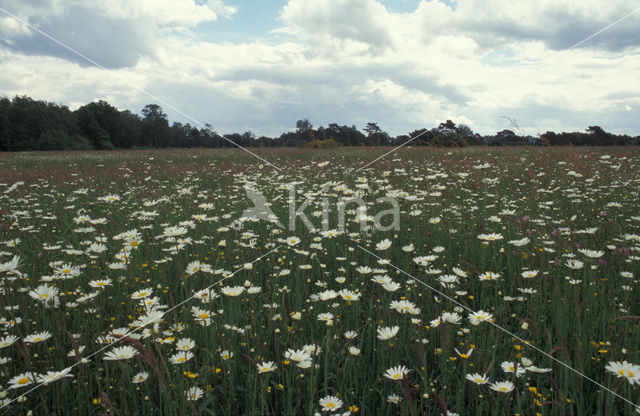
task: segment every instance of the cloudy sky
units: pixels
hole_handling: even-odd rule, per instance
[[[265,0],[0,0],[0,96],[24,95],[68,105],[72,108],[102,98],[119,108],[139,113],[146,103],[159,103],[172,121],[211,123],[219,133],[250,131],[271,136],[294,129],[297,119],[308,118],[316,127],[334,122],[363,128],[367,122],[375,122],[392,135],[405,134],[417,128],[432,127],[447,119],[471,126],[475,131],[486,135],[512,126],[506,116],[516,121],[522,133],[534,135],[548,131],[579,131],[594,123],[613,132],[640,135],[640,1],[618,0],[293,0],[287,1]],[[623,17],[628,17],[578,46],[573,46]],[[100,68],[60,45],[64,44],[107,69]],[[12,18],[9,13],[47,34],[49,38]]]

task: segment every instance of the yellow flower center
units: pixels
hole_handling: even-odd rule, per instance
[[[62,272],[64,274],[66,274],[70,273],[71,270],[69,269],[63,269]]]
[[[176,360],[179,362],[183,362],[185,361],[185,357],[180,357]]]
[[[335,408],[335,404],[333,403],[329,403],[325,406],[328,408],[333,409]]]
[[[37,342],[42,341],[42,338],[40,337],[36,337],[38,338],[34,338],[33,341],[33,342]]]
[[[43,294],[38,298],[43,299],[48,299],[49,295],[47,294]]]
[[[26,384],[30,382],[30,379],[26,377],[24,377],[20,379],[16,382],[21,385],[22,385]]]

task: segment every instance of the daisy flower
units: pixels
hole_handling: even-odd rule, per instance
[[[137,355],[137,351],[135,348],[128,345],[124,345],[126,346],[114,347],[111,351],[107,352],[103,358],[105,360],[115,361],[116,360],[125,360],[130,359]]]
[[[569,259],[565,265],[569,268],[571,269],[578,270],[583,268],[584,264],[584,263],[578,260],[570,259]]]
[[[0,349],[8,347],[15,343],[19,338],[17,336],[13,335],[7,335],[7,336],[0,338]]]
[[[34,379],[31,373],[23,373],[21,374],[16,376],[12,378],[8,381],[9,385],[9,389],[11,389],[23,387],[28,385],[34,382]]]
[[[24,342],[29,343],[36,343],[44,341],[48,339],[52,336],[50,332],[48,331],[42,331],[42,332],[31,334],[27,336],[23,339]]]
[[[148,372],[140,372],[135,375],[134,375],[132,379],[132,383],[137,384],[144,382],[148,377],[149,376]]]
[[[392,243],[389,239],[385,239],[376,244],[376,250],[380,251],[385,250],[391,247]]]
[[[258,362],[257,367],[259,374],[271,372],[276,370],[277,366],[273,361],[259,363]]]
[[[182,364],[191,359],[195,356],[194,355],[193,353],[189,351],[181,351],[172,355],[169,359],[169,360],[172,364],[177,365]]]
[[[468,374],[464,377],[468,380],[479,385],[481,385],[489,383],[489,379],[486,375],[482,375],[478,373],[474,373],[472,374]]]
[[[379,327],[377,330],[377,338],[380,340],[388,340],[396,336],[399,330],[399,326],[394,326],[392,327]]]
[[[480,281],[492,280],[496,280],[500,278],[500,274],[488,271],[480,275],[479,278]]]
[[[508,381],[500,381],[502,382],[498,382],[492,383],[490,384],[490,388],[495,391],[503,393],[507,393],[512,391],[515,387],[515,386],[512,382]]]
[[[633,385],[636,384],[640,384],[640,366],[635,364],[629,363],[627,361],[619,362],[615,362],[613,361],[608,363],[605,369],[614,374],[618,377],[622,377],[626,378],[629,383]]]
[[[194,348],[195,346],[195,341],[189,338],[184,338],[177,341],[176,345],[176,349],[182,351],[188,351]]]
[[[493,317],[491,313],[486,312],[482,310],[481,310],[472,314],[468,317],[471,324],[475,326],[479,325],[481,322],[490,321],[494,318]]]
[[[387,398],[387,402],[395,404],[399,404],[401,402],[402,398],[396,394],[389,394]]]
[[[402,380],[404,376],[408,375],[410,371],[409,369],[408,369],[404,366],[395,366],[397,367],[388,368],[384,374],[385,377],[394,380]]]
[[[38,375],[36,381],[45,385],[47,385],[52,382],[59,380],[66,377],[72,377],[71,373],[70,375],[71,367],[64,369],[60,371],[49,371],[45,374]]]
[[[34,299],[45,302],[50,299],[56,297],[60,291],[57,288],[44,284],[37,287],[36,289],[29,291],[29,296]]]
[[[502,240],[503,238],[502,234],[496,233],[492,233],[490,234],[478,234],[477,238],[483,241],[493,241]]]
[[[343,403],[342,400],[335,396],[328,395],[324,397],[319,400],[319,404],[322,408],[322,411],[328,412],[332,412],[337,410],[342,407]]]
[[[605,254],[604,251],[591,250],[587,249],[578,249],[579,252],[584,255],[590,258],[599,258],[603,256]]]
[[[538,270],[526,270],[521,273],[521,276],[524,278],[533,278],[537,276],[539,272]]]
[[[194,401],[200,399],[203,395],[204,391],[201,388],[197,387],[192,387],[185,391],[185,394],[188,401]]]
[[[139,290],[135,292],[131,295],[131,299],[143,299],[148,297],[152,295],[153,291],[150,287],[145,289]]]

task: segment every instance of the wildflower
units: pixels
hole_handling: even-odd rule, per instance
[[[526,373],[526,368],[523,366],[519,366],[517,363],[505,361],[501,363],[501,367],[504,372],[509,373],[515,373],[517,378],[518,377],[519,377]]]
[[[184,338],[177,341],[176,345],[176,349],[182,351],[188,351],[194,348],[195,346],[195,341],[189,338]]]
[[[483,241],[494,241],[503,239],[503,237],[501,234],[497,233],[494,233],[490,234],[480,234],[476,237],[479,239]]]
[[[102,279],[100,280],[93,280],[89,282],[89,285],[94,288],[103,288],[106,286],[112,285],[112,279]]]
[[[80,270],[79,266],[75,266],[68,264],[64,264],[53,269],[54,274],[62,278],[71,278],[76,277],[80,275]]]
[[[415,315],[420,314],[420,309],[416,307],[414,303],[406,300],[402,300],[398,301],[391,301],[390,308],[395,310],[400,313],[409,313]]]
[[[277,365],[272,361],[268,361],[270,362],[264,362],[257,364],[257,367],[259,374],[271,372],[277,370]]]
[[[23,387],[28,385],[34,382],[33,376],[29,373],[23,373],[21,374],[16,376],[12,378],[8,381],[9,385],[9,389],[11,389]]]
[[[27,336],[23,339],[24,342],[29,343],[36,343],[44,341],[48,339],[52,336],[50,332],[48,331],[42,331],[42,332],[31,334]]]
[[[7,336],[0,338],[0,349],[8,347],[15,343],[19,338],[17,336],[13,335],[7,335]]]
[[[465,377],[466,379],[479,385],[487,384],[489,381],[489,379],[486,375],[482,375],[478,373],[474,373],[472,374],[467,374]]]
[[[172,364],[177,365],[182,364],[191,359],[195,356],[194,355],[193,353],[189,351],[180,351],[170,356],[169,360]]]
[[[490,388],[495,391],[505,393],[511,392],[515,387],[515,386],[512,382],[508,381],[500,381],[502,382],[497,382],[490,384]]]
[[[132,379],[132,383],[137,384],[141,383],[147,380],[148,376],[149,376],[148,372],[140,372],[135,375],[134,375]]]
[[[197,387],[192,387],[185,391],[185,394],[188,401],[194,401],[200,399],[203,395],[204,391],[201,388]]]
[[[479,278],[480,281],[491,280],[496,280],[500,278],[500,274],[488,271],[480,275]]]
[[[69,367],[59,371],[50,371],[45,374],[38,375],[36,381],[45,385],[47,385],[52,382],[59,380],[66,377],[72,377],[72,375],[70,374],[71,368]]]
[[[50,299],[57,297],[59,290],[55,287],[49,286],[45,284],[39,286],[35,289],[30,291],[29,294],[30,297],[36,300],[46,302]]]
[[[391,281],[386,283],[385,283],[382,285],[383,289],[389,292],[394,292],[398,290],[401,286],[400,284],[396,282]]]
[[[329,321],[333,319],[334,315],[331,313],[321,313],[317,315],[317,319],[320,321]]]
[[[599,258],[603,256],[604,255],[604,251],[591,250],[587,249],[578,249],[579,252],[586,256],[590,258]]]
[[[137,354],[137,350],[129,345],[118,347],[114,347],[111,351],[107,352],[103,358],[105,360],[126,360],[132,358]]]
[[[392,243],[389,239],[385,239],[376,244],[376,250],[383,251],[381,250],[385,250],[391,247]]]
[[[584,263],[578,260],[570,259],[569,259],[565,265],[571,269],[578,270],[583,268],[584,264]]]
[[[353,346],[352,346],[348,348],[349,353],[354,356],[355,356],[359,355],[361,351],[360,348]]]
[[[346,331],[345,330],[344,335],[347,339],[353,339],[357,337],[357,332],[353,331]]]
[[[472,354],[474,350],[475,349],[471,348],[465,353],[460,353],[455,347],[454,349],[458,356],[459,356],[464,359],[468,359]]]
[[[236,297],[240,295],[244,292],[245,288],[242,286],[238,286],[232,287],[226,286],[220,289],[220,290],[224,295],[232,297]]]
[[[528,237],[524,237],[524,238],[517,240],[510,240],[508,243],[517,247],[519,247],[523,246],[527,244],[531,241]]]
[[[392,327],[379,327],[377,330],[377,338],[380,340],[388,340],[396,336],[399,330],[399,326],[394,326]]]
[[[323,411],[328,412],[332,412],[337,410],[342,407],[343,401],[337,397],[328,395],[323,398],[319,399],[319,404],[322,408]]]
[[[341,289],[338,293],[342,298],[343,300],[352,301],[358,301],[360,296],[359,294],[350,290],[346,289]]]
[[[491,321],[493,318],[492,314],[481,310],[474,313],[469,316],[469,320],[472,325],[476,326],[485,321]]]
[[[295,236],[293,236],[288,238],[287,237],[286,243],[290,246],[294,246],[300,243],[301,241],[301,239]]]
[[[402,398],[396,394],[389,394],[387,398],[387,402],[395,404],[399,404],[401,402]]]
[[[385,377],[394,380],[402,380],[404,376],[409,375],[407,374],[411,371],[404,366],[395,366],[397,367],[388,368],[384,374]]]
[[[524,278],[533,278],[537,276],[539,272],[538,270],[526,270],[521,273],[521,276]]]
[[[143,299],[148,297],[152,295],[153,291],[151,288],[146,288],[148,289],[139,290],[135,292],[131,295],[131,299]]]
[[[605,369],[614,374],[618,377],[623,377],[627,379],[631,385],[640,384],[640,366],[635,364],[629,363],[627,361],[619,362],[615,362],[613,361],[608,363]]]
[[[298,350],[288,349],[284,354],[286,359],[294,361],[299,362],[307,360],[310,360],[311,358],[310,352],[307,351],[303,349],[302,350]]]

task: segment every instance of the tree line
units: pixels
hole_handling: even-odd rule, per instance
[[[464,124],[455,125],[450,119],[430,129],[416,130],[408,134],[392,137],[373,122],[367,123],[362,132],[354,126],[339,125],[335,123],[315,128],[308,119],[298,120],[294,131],[286,132],[275,138],[263,136],[257,137],[251,132],[218,135],[208,123],[202,128],[177,122],[170,124],[167,116],[158,104],[147,104],[139,115],[126,110],[122,111],[102,100],[89,103],[72,112],[67,106],[44,101],[38,101],[26,96],[17,96],[12,99],[0,97],[0,150],[7,151],[42,150],[87,150],[183,147],[202,147],[215,148],[240,146],[247,147],[293,147],[326,148],[345,146],[395,146],[406,142],[418,146],[458,147],[488,145],[493,146],[509,146],[530,145],[547,146],[570,145],[581,146],[640,145],[640,136],[616,135],[607,132],[598,126],[589,126],[584,132],[558,133],[549,131],[537,136],[521,135],[519,131],[503,130],[493,135],[480,135]]]

